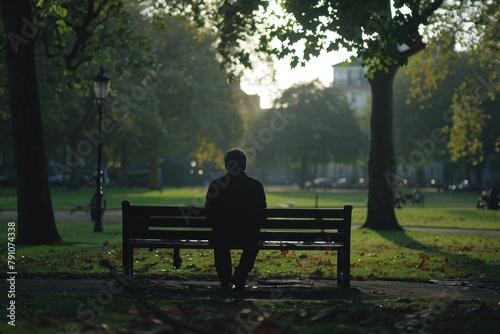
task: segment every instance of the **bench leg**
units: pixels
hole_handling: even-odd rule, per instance
[[[345,290],[350,290],[350,251],[340,250],[337,253],[337,264],[338,268],[337,280],[337,284]]]
[[[344,270],[342,254],[341,255],[342,251],[338,250],[340,251],[337,251],[337,284],[338,286],[342,286],[343,274]]]
[[[180,269],[182,264],[182,260],[180,256],[180,249],[178,248],[174,248],[173,251],[173,268],[176,269]]]
[[[132,277],[133,273],[133,248],[125,246],[123,248],[123,255],[122,253],[123,259],[123,275],[126,277]]]

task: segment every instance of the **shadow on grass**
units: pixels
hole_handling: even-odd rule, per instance
[[[421,251],[421,257],[422,261],[420,265],[430,257],[434,256],[443,258],[443,263],[438,263],[438,267],[430,267],[425,269],[438,272],[444,272],[449,268],[453,268],[462,273],[456,277],[452,277],[449,279],[470,280],[476,280],[485,277],[500,277],[500,268],[498,265],[486,262],[474,256],[474,252],[469,255],[459,251],[457,246],[457,252],[451,252],[441,249],[445,246],[436,244],[432,245],[427,245],[420,242],[408,235],[406,231],[378,230],[373,230],[383,238],[401,247],[413,250]],[[473,250],[473,246],[472,248],[464,250]]]
[[[422,250],[429,251],[433,249],[438,249],[434,246],[430,247],[419,242],[414,239],[407,234],[404,230],[400,231],[386,230],[372,230],[385,239],[403,247],[418,250]]]

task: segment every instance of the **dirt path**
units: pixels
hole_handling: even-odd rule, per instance
[[[333,299],[363,301],[382,299],[415,298],[425,298],[429,297],[446,300],[458,299],[465,300],[475,299],[494,300],[500,301],[500,282],[484,282],[450,281],[420,283],[396,281],[353,281],[349,292],[344,291],[331,280],[249,280],[247,290],[243,293],[236,293],[232,291],[222,292],[217,289],[217,281],[215,276],[199,277],[138,276],[127,283],[129,287],[143,296],[163,298],[181,299],[190,298],[236,298],[262,300],[318,300]],[[76,275],[71,277],[51,278],[38,277],[28,278],[17,278],[16,285],[20,293],[30,292],[35,293],[79,293],[95,295],[105,290],[115,291],[118,284],[112,276],[100,278],[86,278],[81,275]],[[0,285],[2,290],[8,287],[3,280]]]
[[[91,221],[91,217],[88,213],[81,211],[76,211],[72,213],[68,210],[55,210],[54,213],[56,222]],[[103,217],[103,222],[106,223],[112,222],[113,223],[121,223],[122,217],[121,210],[108,210]],[[17,211],[2,211],[0,214],[0,220],[13,221],[17,221]]]

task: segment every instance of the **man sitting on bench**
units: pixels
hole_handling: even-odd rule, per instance
[[[205,207],[222,209],[221,214],[231,214],[228,224],[227,216],[219,221],[224,222],[213,228],[214,236],[210,241],[214,246],[214,258],[215,266],[220,283],[219,289],[232,289],[233,283],[236,290],[245,290],[245,283],[249,273],[253,268],[259,250],[255,247],[258,242],[258,235],[260,228],[259,219],[264,218],[238,216],[238,209],[267,208],[266,198],[263,186],[260,181],[250,177],[245,173],[247,160],[246,154],[241,149],[230,149],[224,156],[225,168],[227,172],[224,176],[211,182],[207,191]],[[231,248],[243,248],[239,263],[232,276]],[[216,223],[217,217],[213,217]]]

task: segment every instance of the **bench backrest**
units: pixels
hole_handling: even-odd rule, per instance
[[[206,240],[210,238],[213,226],[236,226],[244,230],[257,223],[260,228],[260,239],[264,241],[280,241],[293,242],[297,241],[310,242],[342,242],[350,239],[352,206],[347,205],[342,208],[285,208],[249,209],[227,210],[201,207],[185,206],[181,207],[167,206],[132,206],[129,201],[122,201],[123,235],[124,240],[158,238],[173,239]]]

